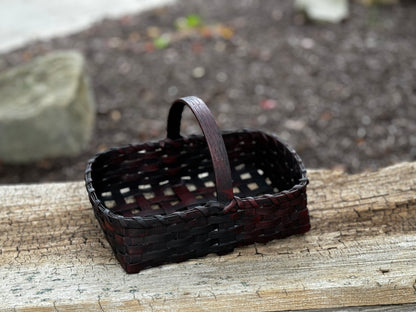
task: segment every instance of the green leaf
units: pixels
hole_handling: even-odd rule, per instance
[[[163,49],[169,46],[170,42],[170,40],[169,36],[165,35],[163,35],[154,39],[153,43],[156,49]]]
[[[190,28],[194,28],[202,26],[202,20],[200,16],[196,14],[190,14],[185,17],[181,17],[175,20],[175,27],[179,30],[189,29]]]
[[[201,17],[199,15],[193,14],[188,14],[186,18],[186,23],[188,27],[193,28],[200,26],[201,26],[202,22]]]

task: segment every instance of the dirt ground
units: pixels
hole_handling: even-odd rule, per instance
[[[206,101],[222,129],[255,128],[276,134],[293,146],[300,155],[307,168],[337,168],[352,172],[372,170],[399,162],[416,160],[416,3],[412,1],[386,7],[364,7],[352,1],[350,18],[341,24],[313,24],[293,9],[291,0],[230,0],[224,1],[182,0],[172,6],[114,20],[105,20],[80,33],[43,42],[35,42],[25,47],[0,56],[0,70],[16,65],[56,49],[77,49],[85,55],[97,105],[96,127],[92,141],[80,156],[73,158],[51,159],[28,165],[11,165],[0,162],[0,184],[57,181],[82,180],[87,160],[98,151],[114,146],[163,138],[165,134],[166,118],[170,103],[180,96],[197,95]],[[198,132],[198,127],[187,113],[183,123],[183,133]]]

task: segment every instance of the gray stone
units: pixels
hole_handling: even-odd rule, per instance
[[[348,0],[296,0],[294,4],[296,9],[303,11],[311,20],[319,22],[326,22],[337,23],[347,18],[349,14]]]
[[[74,156],[80,153],[90,139],[94,125],[95,115],[95,106],[92,92],[89,85],[89,80],[84,71],[85,63],[83,56],[79,53],[74,51],[57,51],[36,59],[30,62],[0,73],[0,160],[9,163],[27,163],[46,158],[65,156]]]

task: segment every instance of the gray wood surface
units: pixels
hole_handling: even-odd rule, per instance
[[[284,311],[290,310],[331,311],[414,311],[416,299],[416,163],[404,163],[375,172],[350,175],[337,171],[319,170],[309,171],[308,197],[312,228],[307,234],[274,241],[265,245],[259,244],[236,249],[233,253],[221,257],[214,255],[177,264],[171,264],[146,270],[134,275],[126,275],[115,259],[94,216],[82,182],[28,185],[0,186],[0,311],[193,311],[197,310],[216,311]]]

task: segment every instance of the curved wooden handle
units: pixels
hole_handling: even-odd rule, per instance
[[[173,140],[181,138],[180,131],[181,119],[184,106],[186,105],[190,108],[197,120],[202,130],[208,145],[213,165],[213,168],[216,182],[217,198],[218,202],[225,204],[229,203],[234,197],[233,193],[231,172],[227,153],[222,136],[216,123],[215,120],[207,106],[200,98],[193,96],[181,98],[173,102],[168,115],[167,132],[167,137]]]

